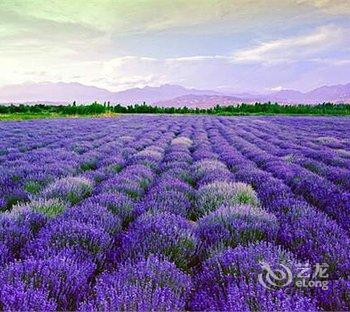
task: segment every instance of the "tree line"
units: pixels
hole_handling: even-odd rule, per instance
[[[14,105],[0,105],[0,114],[13,114],[17,113],[38,114],[80,115],[95,115],[112,113],[135,114],[197,114],[220,115],[261,115],[276,114],[299,115],[350,115],[350,104],[341,104],[325,103],[314,105],[307,105],[303,104],[295,105],[284,105],[270,102],[264,103],[230,105],[226,106],[217,105],[210,108],[189,108],[185,106],[181,107],[163,107],[147,105],[147,103],[124,106],[119,104],[113,105],[108,102],[102,103],[95,102],[87,105],[77,105],[75,101],[71,104],[67,105],[52,105],[40,104],[30,105],[26,104]]]

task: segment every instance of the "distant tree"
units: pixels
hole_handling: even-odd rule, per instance
[[[144,101],[141,105],[135,104],[136,105],[123,106],[119,104],[111,106],[109,102],[102,104],[97,103],[96,101],[88,105],[77,105],[75,100],[71,105],[46,105],[42,104],[30,105],[26,105],[22,104],[18,105],[0,105],[0,114],[27,113],[39,114],[45,112],[67,115],[78,115],[101,114],[111,111],[117,113],[162,113],[173,114],[178,113],[182,114],[235,115],[264,114],[292,114],[329,115],[350,115],[350,104],[342,104],[324,103],[316,105],[281,105],[277,103],[265,103],[245,104],[223,106],[217,105],[211,108],[166,107],[162,107],[147,105]]]

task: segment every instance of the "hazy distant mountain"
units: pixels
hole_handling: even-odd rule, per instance
[[[0,102],[12,102],[16,103],[23,102],[62,102],[67,103],[75,101],[82,103],[92,102],[96,100],[103,101],[107,98],[111,98],[114,94],[107,90],[91,86],[83,85],[79,83],[65,83],[61,82],[57,83],[52,83],[48,82],[46,83],[41,83],[17,85],[13,85],[0,88]]]
[[[0,88],[0,102],[11,102],[15,103],[32,102],[63,102],[70,103],[74,101],[78,103],[87,103],[97,101],[101,102],[108,101],[112,103],[131,104],[146,102],[151,103],[162,101],[189,94],[200,95],[211,95],[220,94],[219,92],[208,90],[204,90],[188,89],[181,86],[165,84],[159,87],[154,87],[134,88],[119,92],[113,92],[97,87],[83,85],[79,83],[49,83],[24,84],[22,85],[13,85]]]
[[[350,83],[343,85],[323,86],[305,93],[302,93],[298,91],[290,90],[282,90],[264,97],[267,100],[275,101],[283,103],[301,103],[314,104],[326,102],[341,103],[345,102],[348,103],[350,102]]]
[[[200,90],[184,88],[184,87],[176,85],[165,84],[159,87],[153,87],[135,88],[115,93],[114,98],[116,102],[123,103],[136,103],[144,101],[148,103],[153,103],[168,100],[175,98],[180,97],[191,94],[192,95],[220,95],[221,93],[215,91],[207,90]]]
[[[283,90],[266,95],[253,95],[248,93],[232,95],[194,95],[192,94],[179,97],[169,100],[155,102],[155,104],[162,106],[170,106],[179,107],[183,106],[194,107],[202,107],[204,108],[216,105],[216,104],[225,105],[240,103],[269,102],[267,101],[291,104],[314,104],[326,102],[341,103],[350,103],[350,83],[345,85],[326,86],[315,89],[309,92],[304,93],[293,90]]]
[[[198,95],[190,94],[186,95],[174,98],[174,99],[156,102],[154,104],[158,106],[169,107],[181,107],[186,106],[190,108],[194,108],[198,107],[203,108],[209,108],[219,104],[223,106],[228,105],[242,103],[243,99],[238,97],[221,95]]]
[[[267,101],[279,102],[284,103],[303,103],[304,101],[304,94],[298,91],[292,90],[282,90],[275,93],[269,95],[265,95],[263,98]]]
[[[334,102],[350,102],[350,83],[343,85],[324,86],[319,88],[318,88],[306,93],[305,95],[305,99],[310,102],[321,102],[326,101],[323,99],[327,99],[327,101]]]
[[[283,90],[266,95],[252,95],[248,93],[240,94],[226,94],[210,90],[203,90],[191,89],[176,85],[172,85],[166,84],[159,87],[154,87],[134,88],[119,92],[113,92],[92,86],[88,86],[78,83],[48,83],[38,83],[6,86],[0,88],[0,102],[7,103],[26,103],[30,102],[41,103],[70,103],[74,101],[78,103],[85,103],[110,101],[111,103],[130,104],[146,102],[146,103],[167,106],[209,107],[218,104],[225,105],[244,102],[249,103],[258,101],[263,102],[267,101],[285,103],[307,103],[312,104],[326,102],[333,102],[337,103],[344,102],[350,103],[350,83],[344,85],[324,86],[305,93],[293,90]]]

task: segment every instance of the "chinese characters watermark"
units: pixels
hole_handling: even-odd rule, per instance
[[[287,265],[281,263],[278,267],[271,268],[269,264],[265,262],[260,262],[261,267],[262,271],[258,276],[259,283],[264,287],[268,289],[274,289],[279,288],[286,287],[292,284],[296,287],[301,288],[320,288],[323,290],[328,290],[328,272],[327,272],[329,265],[326,263],[316,263],[313,267],[308,263],[300,264],[293,268],[293,272]]]

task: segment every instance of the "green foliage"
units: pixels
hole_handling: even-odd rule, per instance
[[[96,102],[89,105],[78,105],[74,102],[70,105],[47,105],[43,104],[29,105],[0,105],[0,119],[6,120],[17,119],[26,119],[52,117],[73,116],[88,116],[112,114],[194,114],[221,115],[272,115],[276,114],[295,115],[350,115],[350,104],[338,104],[326,103],[315,105],[307,105],[303,104],[295,105],[284,105],[269,102],[267,103],[244,104],[225,106],[216,105],[215,107],[205,109],[182,107],[178,108],[170,107],[162,107],[147,105],[145,103],[126,106],[118,104],[100,104]]]
[[[109,169],[113,172],[117,173],[121,171],[123,167],[121,164],[111,164],[109,167]]]
[[[93,161],[88,161],[83,163],[80,165],[80,169],[83,171],[95,170],[97,168],[96,166],[96,162],[92,160]]]
[[[39,182],[33,181],[28,181],[24,186],[24,190],[32,194],[37,194],[41,191],[42,187],[42,186]]]
[[[47,199],[49,200],[44,200],[34,201],[28,204],[29,207],[35,211],[45,214],[47,217],[52,218],[57,216],[58,215],[63,213],[67,207],[67,204],[62,201],[58,199]]]

